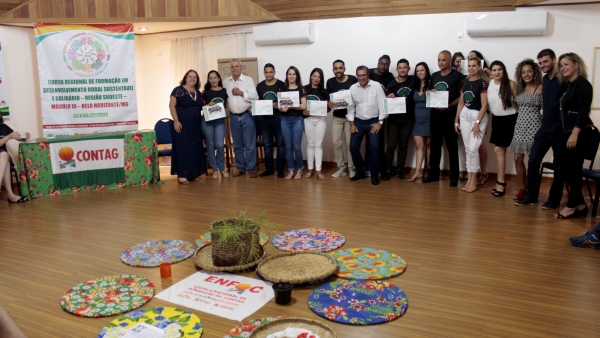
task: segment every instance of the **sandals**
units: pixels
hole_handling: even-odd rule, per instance
[[[305,175],[304,177],[307,178],[311,178],[313,174],[313,171],[312,170],[308,170],[308,171]]]
[[[295,180],[298,180],[302,178],[302,170],[298,170],[295,176],[294,177]]]
[[[319,180],[325,180],[325,176],[320,172],[317,172],[316,175]]]
[[[485,175],[478,173],[477,175],[478,177],[477,182],[477,186],[484,186],[487,182],[489,178],[489,174],[485,174]]]
[[[556,214],[556,218],[561,219],[580,218],[586,218],[587,216],[588,210],[589,212],[587,205],[582,210],[578,210],[577,207],[574,212],[571,214],[567,216],[562,215],[560,212]]]
[[[188,179],[182,178],[184,179],[179,178],[177,179],[179,184],[187,185],[191,183],[187,180]]]
[[[16,201],[14,201],[14,202],[7,198],[8,203],[23,203],[28,201],[26,196],[22,196]]]
[[[496,197],[501,197],[505,195],[507,187],[506,182],[501,182],[497,181],[496,184],[504,187],[504,190],[502,191],[498,191],[500,190],[495,189],[492,191],[492,195],[493,195]]]
[[[294,176],[294,171],[292,170],[290,170],[288,174],[285,178],[287,180],[289,180],[293,178]]]

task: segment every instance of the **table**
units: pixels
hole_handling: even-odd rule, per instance
[[[33,141],[21,143],[19,147],[19,163],[17,167],[17,171],[22,195],[32,198],[52,195],[67,194],[78,192],[121,188],[127,186],[145,186],[151,183],[161,183],[158,162],[158,151],[155,130],[141,130],[132,132],[116,132],[58,137],[53,139],[39,138]],[[124,165],[125,181],[102,185],[79,186],[59,190],[55,188],[51,162],[50,143],[77,139],[88,140],[111,135],[122,135],[124,139]]]

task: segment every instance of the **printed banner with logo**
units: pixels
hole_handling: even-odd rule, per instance
[[[117,131],[137,130],[138,120],[136,95],[134,41],[133,24],[90,24],[66,25],[46,23],[35,23],[36,45],[40,78],[43,134],[47,137]]]
[[[6,86],[6,80],[4,70],[2,47],[0,44],[0,114],[4,117],[9,117],[10,115]]]
[[[60,141],[50,143],[50,153],[53,176],[56,189],[62,189],[79,186],[88,186],[100,184],[109,184],[117,182],[125,182],[124,165],[124,140],[122,136],[117,135],[95,139],[91,139],[60,142]]]
[[[195,273],[158,294],[156,297],[170,302],[229,319],[240,321],[251,315],[265,305],[274,295],[272,284],[256,279],[225,273],[214,273],[201,271]]]

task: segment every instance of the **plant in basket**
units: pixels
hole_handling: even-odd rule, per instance
[[[260,242],[260,228],[277,228],[277,225],[267,220],[265,211],[256,219],[250,218],[247,207],[231,218],[225,218],[215,221],[211,224],[212,254],[213,264],[216,266],[243,266],[256,261],[263,256],[264,250]]]

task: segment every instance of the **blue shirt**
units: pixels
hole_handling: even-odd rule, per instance
[[[543,100],[543,118],[540,130],[551,133],[561,130],[560,104],[559,100],[566,90],[566,84],[559,81],[556,73],[553,78],[550,80],[547,74],[543,78],[543,86],[542,90]]]

